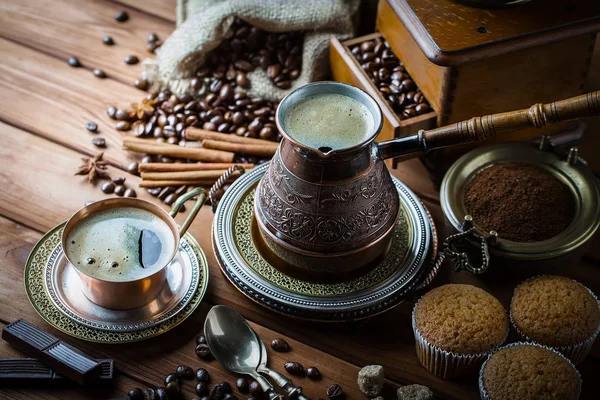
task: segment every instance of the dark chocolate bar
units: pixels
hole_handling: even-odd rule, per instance
[[[43,385],[66,384],[71,381],[58,373],[35,358],[0,358],[0,387],[5,387],[10,386],[15,387],[31,385]],[[104,382],[113,378],[114,368],[114,360],[98,360],[102,366],[102,371],[100,376],[98,382]]]
[[[100,376],[102,369],[102,365],[96,360],[87,355],[23,319],[19,319],[5,327],[2,332],[2,338],[29,356],[34,357],[58,373],[75,381],[81,384],[89,384]]]

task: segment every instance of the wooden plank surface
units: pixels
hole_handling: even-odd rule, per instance
[[[0,39],[0,49],[4,57],[0,70],[0,95],[3,100],[0,111],[0,155],[0,215],[7,218],[0,218],[0,265],[4,266],[0,280],[0,323],[6,323],[21,316],[49,329],[33,311],[22,288],[24,264],[31,248],[43,233],[64,220],[88,201],[108,197],[86,182],[84,177],[72,177],[83,153],[92,154],[98,151],[89,143],[93,136],[82,128],[86,121],[95,120],[109,143],[107,152],[116,165],[122,168],[133,158],[119,149],[121,133],[114,130],[114,122],[105,115],[107,104],[123,106],[142,98],[143,93],[122,82],[129,82],[135,69],[117,60],[109,79],[99,80],[86,70],[69,68],[64,61],[74,49],[85,53],[79,58],[98,65],[114,60],[113,48],[107,53],[100,40],[105,26],[115,30],[111,35],[123,34],[127,49],[143,51],[147,32],[172,27],[155,0],[142,3],[131,0],[118,0],[144,12],[148,6],[156,17],[132,10],[118,3],[98,0],[82,2],[67,0],[38,2],[10,0],[0,5],[0,35],[11,40]],[[212,214],[209,207],[204,207],[189,231],[199,240],[209,259],[211,279],[205,302],[191,318],[172,332],[150,341],[126,346],[99,346],[66,338],[97,357],[115,357],[121,377],[113,394],[122,396],[129,385],[158,385],[164,376],[180,364],[200,365],[193,351],[193,341],[211,304],[224,304],[235,308],[251,321],[264,340],[284,335],[296,351],[287,355],[276,355],[271,364],[281,372],[284,361],[295,360],[318,366],[326,378],[316,384],[306,379],[294,379],[312,398],[325,397],[324,389],[333,381],[340,383],[351,398],[365,398],[356,388],[356,373],[361,366],[374,363],[384,365],[388,378],[397,383],[421,383],[431,387],[439,398],[448,399],[478,398],[475,376],[447,382],[436,378],[420,366],[415,354],[410,315],[416,296],[389,312],[361,324],[346,326],[309,323],[278,315],[255,304],[243,296],[225,279],[217,265],[211,248],[210,233]],[[403,162],[394,173],[423,199],[433,216],[441,239],[448,233],[439,205],[437,189],[418,160]],[[466,282],[485,287],[507,304],[511,290],[518,281],[492,282],[464,273],[455,273],[447,266],[433,283]],[[593,382],[599,368],[600,345],[596,344],[590,357],[579,367],[585,381],[583,398],[593,398],[594,390]],[[593,260],[583,262],[571,270],[571,276],[584,282],[594,290],[600,293],[600,272]],[[51,397],[45,397],[45,392],[13,391],[0,392],[0,398],[81,398],[83,391],[52,392]],[[206,365],[216,381],[235,378],[213,361]],[[127,24],[118,24],[111,18],[120,9],[127,9],[133,18]],[[385,398],[393,398],[396,384],[388,383]],[[12,354],[11,349],[0,344],[0,357]],[[145,191],[136,188],[139,197],[155,202]],[[140,179],[127,175],[128,184],[136,184]],[[94,25],[78,36],[83,24]],[[188,383],[186,393],[193,394]]]
[[[101,68],[109,75],[126,83],[131,83],[140,76],[142,69],[142,61],[150,55],[146,50],[147,35],[151,32],[156,32],[160,38],[165,38],[172,32],[174,25],[169,21],[133,9],[129,10],[130,20],[124,23],[115,22],[114,16],[123,9],[123,5],[101,0],[5,0],[0,3],[0,35],[25,45],[60,58],[65,64],[69,57],[76,56],[87,69]],[[129,55],[137,55],[141,62],[136,65],[125,65],[123,59]],[[103,44],[102,40],[107,34],[114,38],[115,45],[109,46]]]
[[[128,7],[138,10],[142,12],[156,16],[172,22],[176,22],[176,10],[177,0],[146,0],[142,1],[138,0],[116,0],[116,2]]]

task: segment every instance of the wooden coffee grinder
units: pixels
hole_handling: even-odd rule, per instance
[[[376,27],[389,43],[393,51],[402,62],[437,114],[436,125],[442,126],[477,116],[523,108],[533,104],[581,94],[589,72],[592,52],[600,25],[600,0],[535,0],[523,5],[501,9],[482,9],[461,4],[452,0],[379,0]],[[458,156],[474,146],[462,146],[434,152],[424,160],[431,168],[444,170]],[[541,134],[533,129],[526,129],[491,141],[523,140]],[[547,134],[566,128],[564,123],[543,132]]]

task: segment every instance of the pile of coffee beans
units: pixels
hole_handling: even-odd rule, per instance
[[[274,33],[264,31],[249,24],[240,19],[235,19],[231,27],[218,47],[206,54],[205,64],[196,73],[196,78],[193,83],[193,88],[197,91],[210,86],[213,81],[221,82],[220,86],[226,83],[243,88],[248,88],[250,84],[246,74],[257,68],[262,68],[274,84],[281,89],[290,89],[292,80],[299,78],[302,65],[302,56],[303,32],[288,32]]]
[[[151,33],[148,35],[147,42],[147,51],[154,54],[156,49],[158,48],[162,45],[162,41],[161,41],[156,33]]]
[[[424,96],[407,72],[403,65],[393,52],[387,41],[380,37],[375,39],[366,41],[351,47],[351,51],[363,69],[381,93],[382,96],[401,119],[408,119],[429,112],[431,108]]]

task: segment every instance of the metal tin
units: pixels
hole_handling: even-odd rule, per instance
[[[336,282],[315,282],[292,276],[279,269],[268,261],[269,248],[260,243],[260,236],[254,214],[254,197],[258,183],[268,167],[264,164],[241,176],[226,192],[217,208],[213,224],[212,237],[216,257],[225,275],[242,293],[259,304],[284,314],[306,319],[335,322],[363,319],[390,309],[401,302],[407,294],[413,291],[423,283],[429,283],[439,267],[437,256],[437,238],[436,231],[429,213],[414,193],[395,178],[394,183],[400,198],[399,216],[394,229],[391,248],[381,262],[361,275],[349,280]]]
[[[181,290],[169,300],[153,302],[139,309],[129,310],[113,310],[101,308],[85,298],[81,292],[79,296],[79,302],[87,300],[87,305],[73,303],[73,287],[65,287],[65,285],[77,282],[80,288],[82,284],[72,267],[69,282],[61,281],[68,273],[63,261],[64,257],[61,244],[61,236],[65,223],[61,223],[43,236],[33,248],[26,263],[24,275],[24,282],[27,295],[33,307],[44,320],[57,329],[73,337],[93,342],[110,344],[136,342],[154,337],[170,330],[190,316],[200,303],[207,289],[209,276],[208,265],[204,252],[194,238],[188,232],[183,236],[179,250],[172,265],[167,268],[167,286]],[[182,282],[175,282],[181,276]],[[180,268],[180,273],[174,270]],[[71,303],[67,305],[67,298]]]
[[[498,259],[492,265],[509,260],[503,267],[542,268],[546,272],[557,267],[565,267],[578,261],[584,253],[587,246],[600,225],[600,190],[595,177],[587,168],[584,160],[578,157],[576,148],[571,148],[566,159],[553,152],[549,140],[545,137],[539,147],[530,144],[520,143],[502,144],[479,148],[471,151],[455,162],[448,171],[443,179],[440,191],[441,206],[448,222],[460,235],[473,225],[466,220],[467,212],[464,203],[464,191],[469,181],[481,170],[496,163],[507,162],[519,162],[532,164],[549,172],[568,187],[574,201],[574,216],[572,221],[563,232],[552,238],[536,242],[515,242],[481,232],[475,234],[484,240],[480,243],[472,239],[470,241],[476,251],[487,251],[488,246],[491,260]],[[487,236],[489,246],[484,245]],[[476,227],[478,221],[473,221]]]

